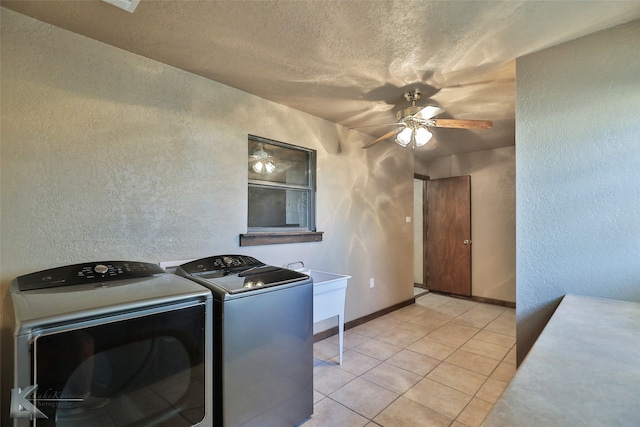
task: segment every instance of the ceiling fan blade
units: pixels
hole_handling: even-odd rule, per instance
[[[414,117],[421,119],[430,119],[444,112],[444,109],[441,108],[436,106],[426,106],[414,114]]]
[[[399,132],[402,129],[395,129],[383,135],[371,142],[367,144],[362,147],[364,149],[369,148],[379,142]]]
[[[477,129],[488,129],[492,127],[492,122],[488,120],[472,120],[450,119],[434,119],[432,126],[436,127],[447,128]]]
[[[372,127],[386,126],[390,126],[394,125],[395,126],[399,126],[403,125],[402,123],[394,122],[392,123],[377,124],[373,125],[359,126],[355,127],[347,128],[347,130],[354,130]]]

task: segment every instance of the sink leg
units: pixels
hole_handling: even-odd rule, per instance
[[[342,365],[343,347],[343,340],[344,326],[344,322],[343,315],[339,315],[338,317],[339,337],[339,365]]]

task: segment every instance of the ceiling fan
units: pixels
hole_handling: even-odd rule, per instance
[[[273,157],[270,152],[266,151],[262,142],[259,147],[255,150],[253,154],[248,157],[248,160],[252,170],[258,174],[271,174],[275,172],[278,165],[278,160]]]
[[[492,127],[492,122],[487,120],[438,119],[434,117],[444,112],[444,109],[434,106],[419,107],[415,105],[422,93],[418,88],[413,91],[404,93],[404,98],[411,103],[411,106],[402,110],[397,113],[397,122],[374,126],[396,126],[398,127],[362,147],[368,148],[383,140],[396,135],[395,142],[404,147],[410,144],[412,148],[424,146],[432,137],[432,133],[426,128],[431,127],[449,128],[470,129],[487,129]]]

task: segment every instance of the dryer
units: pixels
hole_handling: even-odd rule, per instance
[[[15,426],[62,427],[90,426],[99,427],[162,425],[173,426],[212,426],[212,299],[210,291],[192,281],[170,274],[155,264],[131,261],[104,261],[58,267],[18,277],[11,283],[10,294],[13,310],[13,385],[10,415]]]

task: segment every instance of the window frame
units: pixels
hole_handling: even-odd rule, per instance
[[[307,185],[281,183],[249,178],[249,171],[247,177],[247,234],[240,234],[240,246],[262,245],[283,243],[312,242],[322,241],[322,232],[316,231],[316,191],[317,173],[316,162],[317,154],[316,150],[249,134],[247,140],[247,148],[251,142],[273,145],[287,149],[304,152],[308,154],[307,175]],[[307,205],[307,227],[249,227],[249,192],[251,188],[260,188],[284,190],[304,191],[308,194]],[[251,153],[247,152],[247,159]]]

